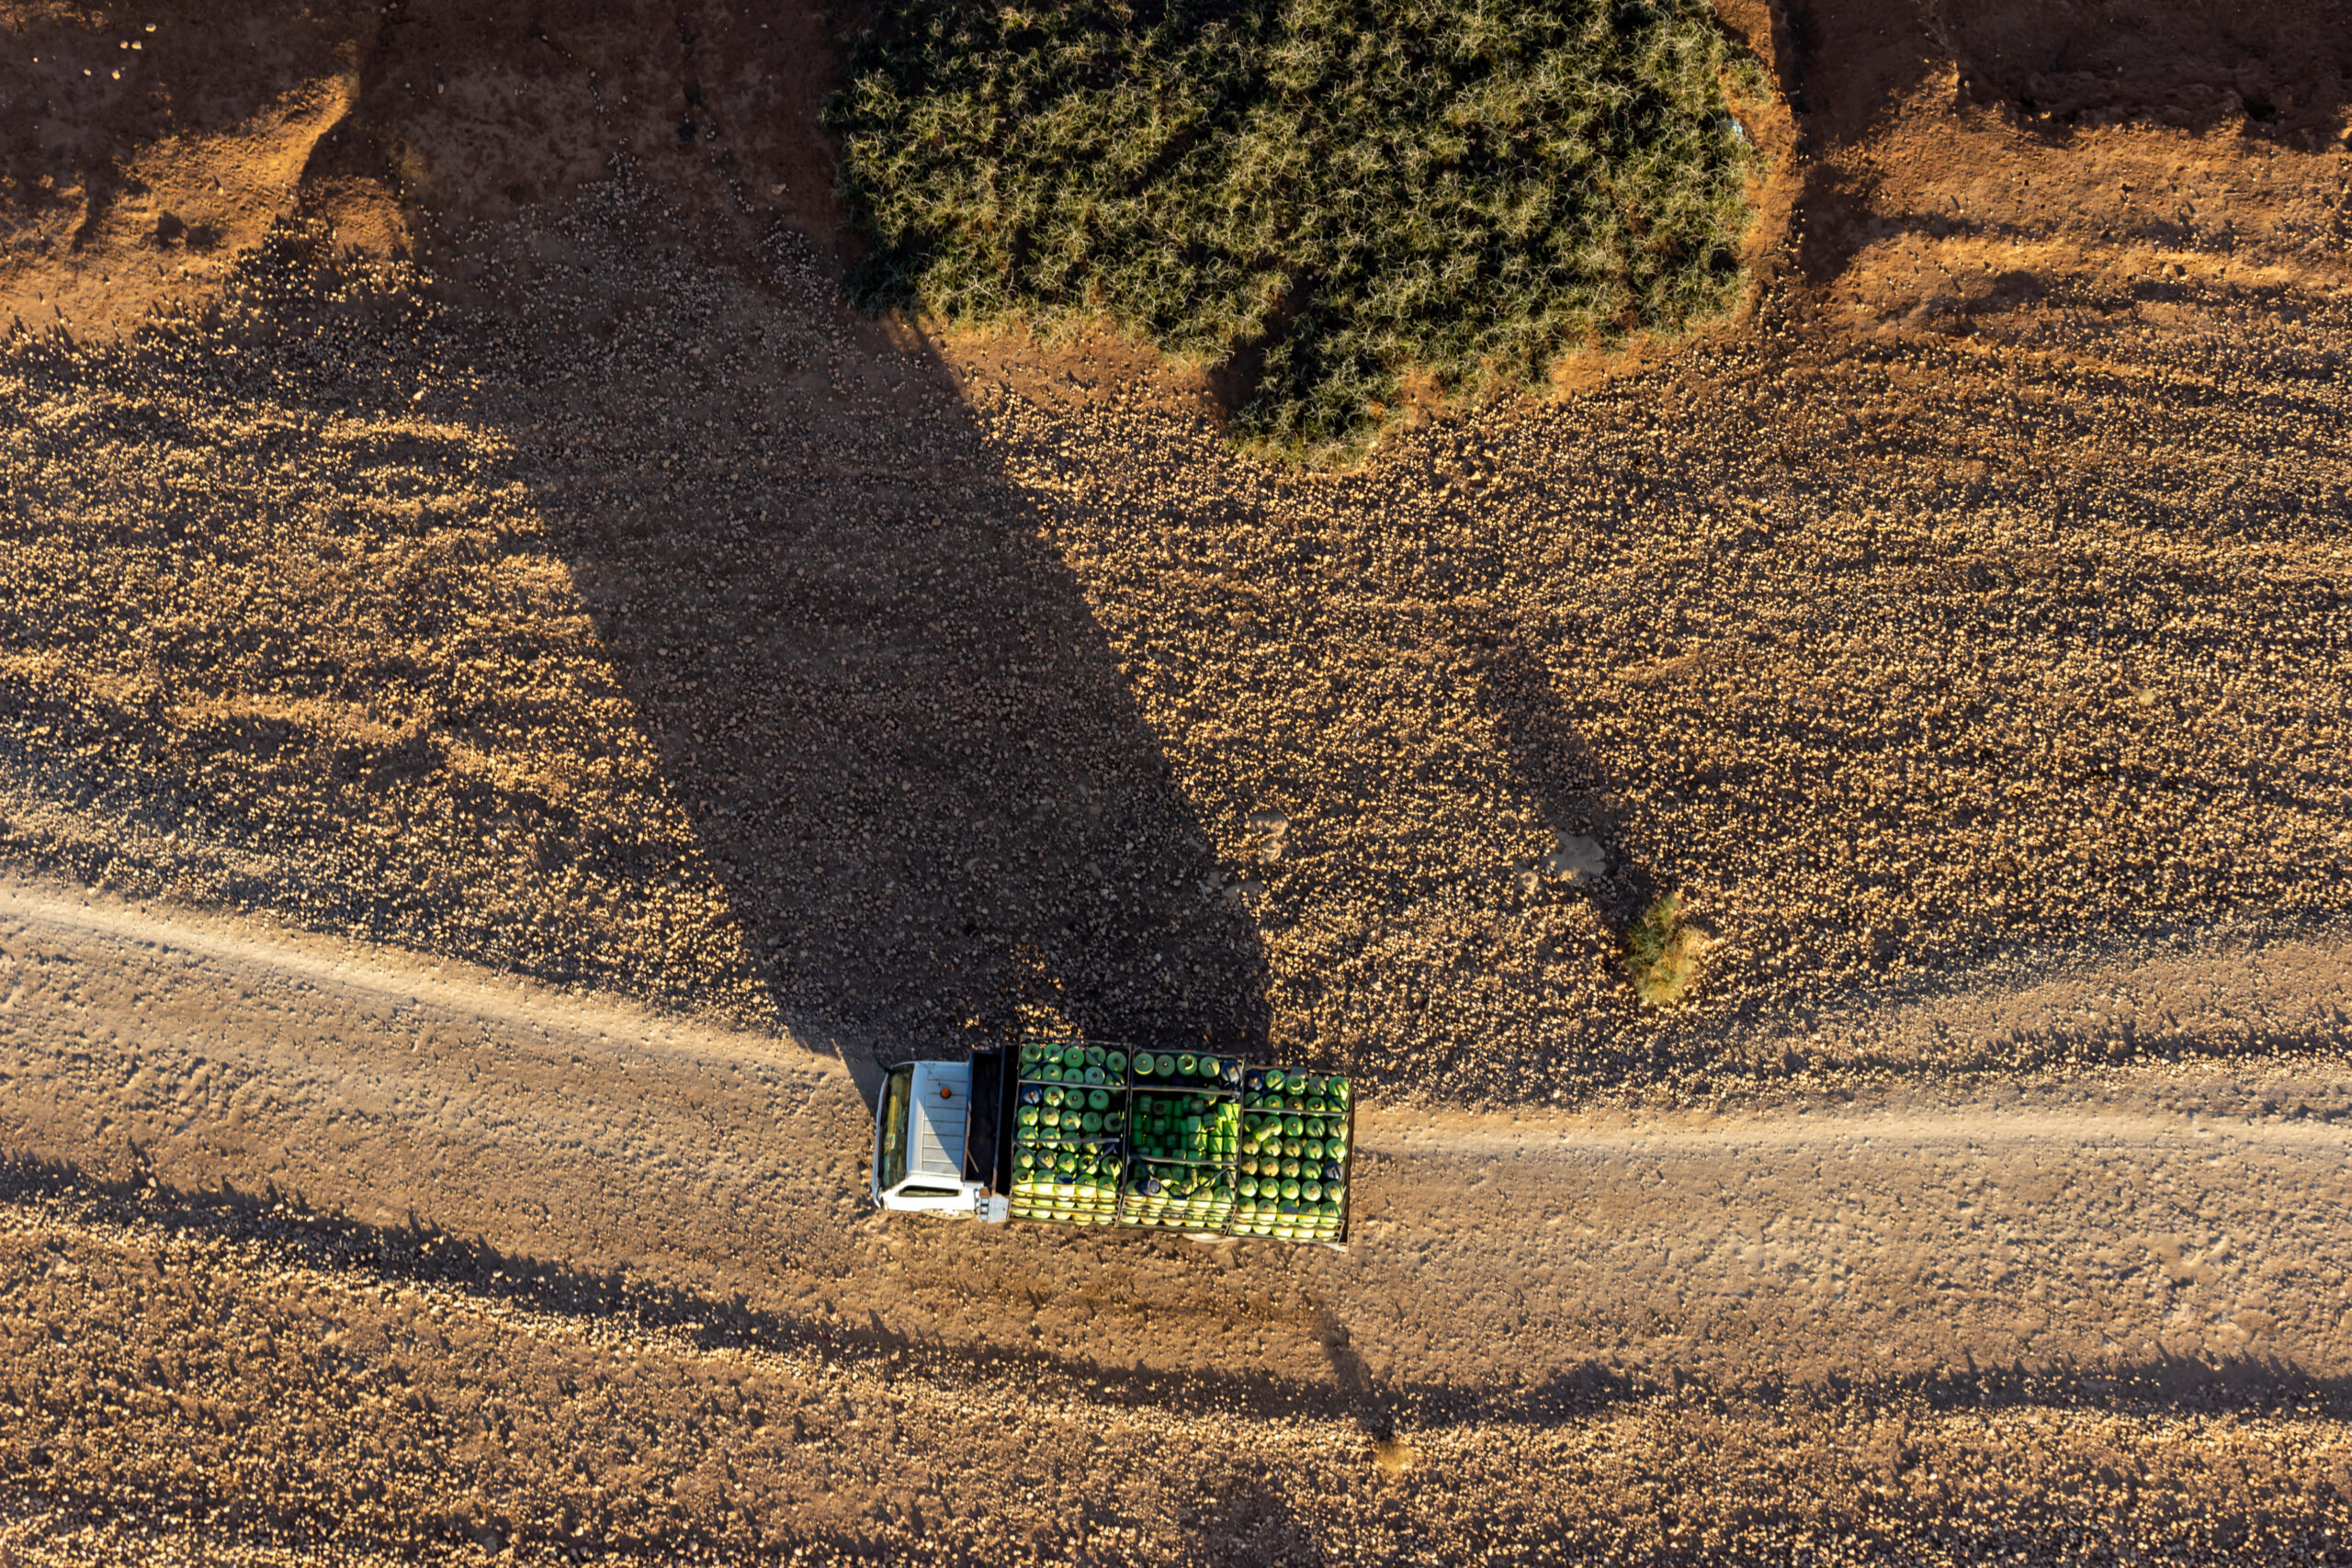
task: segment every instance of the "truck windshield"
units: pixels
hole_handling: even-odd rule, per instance
[[[888,1076],[881,1100],[880,1122],[882,1130],[878,1180],[885,1192],[896,1187],[907,1175],[910,1142],[908,1122],[911,1093],[911,1067],[900,1067]]]

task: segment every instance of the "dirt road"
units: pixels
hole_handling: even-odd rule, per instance
[[[2284,0],[2126,18],[2028,0],[1723,0],[1773,75],[1752,308],[1720,331],[1562,365],[1558,399],[1434,416],[1351,474],[1277,471],[1232,452],[1210,382],[1103,341],[940,340],[844,309],[845,225],[819,122],[845,12],[721,5],[211,6],[204,22],[0,1],[1,173],[0,547],[0,1562],[447,1560],[1328,1562],[2352,1562],[2343,1213],[2352,912],[2352,635],[2344,21]],[[874,1053],[1057,1019],[1344,1066],[1374,1089],[1349,1253],[882,1221],[860,1197]],[[1614,963],[1625,920],[1663,890],[1689,895],[1710,956],[1690,1008],[1640,1008]]]
[[[587,1520],[605,1549],[662,1551],[740,1529],[852,1551],[1202,1551],[1237,1561],[1415,1557],[1425,1540],[1566,1547],[1608,1524],[1670,1547],[1677,1462],[1652,1453],[1641,1498],[1621,1494],[1619,1467],[1702,1410],[1721,1417],[1711,1454],[1805,1455],[1892,1490],[1867,1509],[1825,1481],[1828,1526],[1994,1529],[1999,1508],[1938,1476],[2033,1436],[2062,1483],[2079,1438],[2161,1522],[2171,1485],[2153,1471],[2225,1440],[2294,1464],[2352,1464],[2331,1407],[2351,1360],[2340,1217],[2352,1188],[2352,1085],[2317,1063],[2124,1072],[1855,1101],[1803,1098],[1698,1114],[1479,1117],[1368,1110],[1356,1240],[1349,1253],[967,1226],[872,1214],[862,1194],[867,1115],[849,1069],[787,1039],[717,1031],[447,964],[17,886],[0,893],[0,1121],[14,1130],[6,1258],[12,1403],[34,1416],[0,1447],[11,1492],[45,1480],[67,1507],[75,1430],[122,1475],[143,1448],[55,1391],[143,1363],[100,1334],[55,1342],[29,1325],[66,1313],[134,1337],[164,1319],[80,1300],[108,1278],[167,1295],[180,1268],[237,1296],[221,1339],[251,1399],[254,1335],[334,1384],[391,1375],[398,1389],[469,1377],[459,1344],[497,1360],[471,1396],[423,1394],[413,1417],[489,1477],[425,1508],[419,1539],[561,1546]],[[2288,1508],[2259,1464],[2181,1506],[2183,1521],[2316,1529],[2344,1506],[2324,1485]],[[616,1388],[702,1422],[580,1468],[558,1432]],[[2007,998],[1952,998],[1913,1022],[1951,1032],[2132,989],[2133,975],[2064,976]],[[2267,974],[2334,956],[2284,950],[2219,963],[2166,958],[2135,977],[2249,1010]],[[770,1395],[800,1470],[745,1466],[772,1428],[710,1416],[688,1387],[757,1374],[800,1388]],[[182,1422],[202,1337],[152,1366],[153,1423]],[[292,1496],[246,1518],[368,1521],[364,1493],[307,1514]],[[650,1473],[721,1475],[708,1489],[626,1503]],[[1153,1454],[1149,1483],[1089,1483],[1118,1454]],[[919,1455],[951,1439],[967,1457],[952,1476],[924,1469]],[[321,1294],[358,1306],[348,1325],[295,1310]],[[1737,1532],[1710,1469],[1706,1529]],[[1721,1416],[1758,1400],[1783,1411],[1770,1423]],[[2029,1511],[2059,1508],[2068,1488],[2038,1483]],[[266,1440],[232,1420],[210,1441]]]

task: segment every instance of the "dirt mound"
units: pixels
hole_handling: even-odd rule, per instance
[[[2301,0],[1933,0],[1924,8],[1931,31],[1957,62],[1964,92],[1980,100],[2005,100],[2039,123],[2093,128],[2132,120],[2200,130],[2242,123],[2250,133],[2312,149],[2339,137],[2352,73],[2352,11]]]
[[[318,140],[345,115],[356,92],[356,7],[296,7],[258,0],[240,0],[197,13],[128,6],[101,11],[40,5],[0,9],[0,51],[11,61],[0,100],[0,321],[105,336],[125,330],[166,300],[207,296],[293,204],[298,183]]]
[[[752,14],[727,5],[560,5],[520,11],[424,0],[313,6],[283,0],[241,0],[198,13],[35,5],[0,6],[0,50],[27,62],[22,80],[0,95],[0,321],[111,338],[155,311],[187,313],[215,299],[230,266],[289,214],[323,223],[336,245],[379,258],[428,254],[445,286],[469,278],[468,225],[566,197],[626,157],[638,177],[685,194],[715,232],[735,237],[780,218],[823,235],[831,228],[831,168],[813,119],[832,76],[833,48],[821,13],[791,6]]]

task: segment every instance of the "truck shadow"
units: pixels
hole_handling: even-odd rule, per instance
[[[544,339],[494,379],[495,413],[545,525],[747,942],[750,963],[794,1032],[842,1054],[871,1102],[882,1064],[1045,1025],[1144,1043],[1192,1043],[1257,1055],[1267,1035],[1266,965],[1254,923],[1223,895],[1211,838],[1173,776],[1072,573],[1042,530],[1031,499],[1002,474],[956,383],[921,341],[844,315],[831,276],[788,231],[772,236],[765,276],[670,264],[684,240],[657,201],[617,182],[581,202],[559,243],[539,236],[531,294],[574,302],[559,325],[560,396],[551,400]]]

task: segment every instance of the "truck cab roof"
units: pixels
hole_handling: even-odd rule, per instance
[[[913,1064],[909,1177],[953,1187],[963,1181],[971,1073],[968,1064],[926,1063]]]
[[[932,1209],[968,1202],[979,1186],[967,1179],[963,1167],[967,1136],[967,1116],[972,1074],[966,1064],[908,1063],[888,1070],[876,1118],[872,1189],[877,1204],[895,1209]]]

